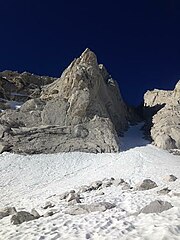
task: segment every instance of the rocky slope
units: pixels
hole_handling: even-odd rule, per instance
[[[37,97],[39,97],[41,93],[43,86],[51,83],[57,79],[55,78],[44,76],[40,76],[26,72],[20,73],[13,71],[9,71],[5,70],[7,71],[0,72],[0,109],[3,110],[10,108],[9,100],[10,101],[15,101],[23,103],[29,99]]]
[[[63,73],[61,77],[54,81],[54,79],[47,79],[47,83],[52,82],[51,84],[45,86],[36,97],[25,102],[19,110],[7,110],[1,113],[0,119],[1,151],[7,150],[14,152],[31,154],[32,153],[47,153],[75,151],[94,152],[115,152],[119,151],[119,143],[118,134],[122,133],[127,127],[130,116],[129,110],[123,101],[116,82],[110,76],[103,65],[98,65],[97,59],[94,53],[87,48],[79,58],[75,59]]]
[[[158,90],[148,91],[144,96],[145,115],[148,121],[152,118],[152,125],[150,133],[155,145],[161,148],[170,150],[171,149],[180,149],[180,80],[176,85],[174,91],[168,91]]]
[[[121,96],[117,83],[112,78],[102,64],[98,64],[97,59],[94,53],[87,48],[78,59],[74,60],[58,79],[44,76],[39,76],[25,72],[21,73],[9,71],[0,72],[0,152],[7,151],[28,154],[78,151],[98,153],[99,152],[119,152],[119,138],[128,127],[128,122],[136,123],[140,120],[137,110],[125,104]],[[173,91],[157,90],[147,91],[144,96],[144,115],[146,122],[144,128],[146,132],[150,132],[151,138],[157,147],[170,150],[180,149],[180,141],[179,137],[180,127],[180,80]],[[12,106],[19,102],[20,110]]]

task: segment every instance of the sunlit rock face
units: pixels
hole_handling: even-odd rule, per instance
[[[154,115],[152,118],[151,136],[153,140],[155,145],[161,148],[166,149],[180,149],[180,82],[179,80],[173,91],[169,91],[157,90],[149,91],[145,94],[144,99],[144,105],[146,109],[151,110],[152,108],[152,112],[155,108],[156,110]]]
[[[43,87],[40,96],[31,99],[25,102],[19,110],[7,110],[1,113],[1,120],[2,132],[2,143],[9,151],[21,153],[47,153],[77,151],[90,152],[98,153],[99,152],[119,152],[119,143],[118,134],[120,134],[128,127],[128,109],[121,96],[116,82],[111,77],[105,68],[102,64],[98,64],[96,56],[92,51],[86,49],[79,58],[75,59],[62,74],[61,77],[54,81],[50,84]]]

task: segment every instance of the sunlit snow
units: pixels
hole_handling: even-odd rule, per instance
[[[140,130],[142,124],[130,127],[121,140],[121,152],[114,154],[63,153],[55,154],[44,154],[28,156],[6,153],[0,154],[0,207],[13,206],[20,210],[30,211],[33,207],[41,214],[45,213],[42,207],[46,201],[52,201],[55,205],[53,210],[57,213],[50,217],[44,217],[15,226],[10,223],[10,217],[6,217],[0,220],[0,239],[4,240],[25,239],[23,240],[58,239],[125,239],[129,240],[134,239],[145,240],[176,240],[180,239],[180,196],[177,195],[180,193],[180,157],[172,155],[166,151],[157,148],[144,140]],[[76,189],[82,185],[91,183],[93,181],[111,177],[118,178],[122,178],[129,183],[134,188],[131,190],[122,190],[122,188],[113,186],[108,188],[103,189],[104,195],[98,195],[96,191],[82,194],[84,203],[107,201],[116,204],[115,208],[106,211],[102,213],[97,212],[76,216],[65,214],[67,203],[60,201],[58,195],[67,190]],[[171,203],[174,207],[169,210],[159,214],[135,214],[143,207],[155,199],[165,200]],[[158,188],[145,191],[136,191],[135,186],[145,178],[149,178],[157,182]],[[170,174],[174,174],[178,179],[174,182],[169,183],[165,181],[164,177]],[[166,195],[158,195],[157,191],[165,187],[171,189],[170,193]]]

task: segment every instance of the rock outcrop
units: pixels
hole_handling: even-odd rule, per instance
[[[154,89],[153,91],[147,91],[144,96],[144,106],[147,107],[157,107],[158,105],[161,106],[165,104],[169,103],[171,97],[173,93],[173,91],[169,91],[163,90]]]
[[[137,190],[143,191],[146,190],[152,189],[158,187],[156,183],[150,179],[144,179],[142,183],[138,186]]]
[[[18,153],[28,153],[26,154],[65,152],[74,151],[95,152],[119,152],[118,134],[122,133],[127,127],[129,118],[127,106],[123,101],[116,82],[111,77],[105,68],[102,64],[98,65],[97,59],[94,53],[87,48],[81,56],[73,61],[70,65],[63,73],[61,77],[50,84],[43,87],[42,92],[40,92],[40,96],[26,101],[19,110],[7,110],[0,114],[0,123],[1,145],[10,151]]]
[[[28,99],[40,97],[41,92],[43,87],[44,86],[51,83],[57,79],[58,78],[54,78],[45,76],[40,76],[33,74],[27,72],[19,73],[15,71],[9,71],[5,70],[7,71],[0,72],[0,111],[4,111],[3,110],[12,108],[12,101],[17,102],[21,104],[28,100]]]
[[[142,209],[141,209],[140,213],[148,214],[151,213],[160,213],[164,211],[166,211],[172,208],[173,207],[169,202],[160,200],[156,200],[150,203],[150,204],[146,206]]]
[[[151,129],[150,131],[152,139],[157,147],[170,150],[171,149],[180,149],[180,93],[180,80],[176,85],[174,91],[165,91],[159,90],[149,91],[145,94],[144,98],[145,114],[147,119],[152,119],[151,125]]]
[[[18,225],[24,223],[22,222],[26,222],[34,220],[39,218],[41,216],[36,212],[38,211],[32,211],[35,212],[35,216],[32,214],[28,212],[24,211],[20,211],[16,213],[11,217],[11,223],[15,225]]]

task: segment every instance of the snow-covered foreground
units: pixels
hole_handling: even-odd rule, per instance
[[[130,128],[122,140],[122,152],[114,154],[63,153],[51,155],[42,155],[24,156],[6,153],[0,155],[0,207],[13,206],[18,210],[24,210],[29,211],[34,207],[40,214],[44,214],[47,210],[41,209],[48,200],[56,205],[52,210],[56,213],[52,216],[46,217],[42,217],[36,220],[23,223],[18,226],[13,225],[9,222],[11,217],[6,217],[0,220],[0,240],[40,240],[45,239],[49,240],[62,239],[116,239],[163,240],[176,240],[180,239],[180,157],[172,155],[149,144],[140,136],[140,130],[141,124]],[[79,186],[109,177],[122,178],[134,187],[145,178],[149,178],[153,180],[157,183],[158,187],[147,191],[136,191],[135,188],[128,190],[122,190],[121,186],[117,187],[113,186],[103,189],[104,195],[99,195],[98,190],[81,194],[83,203],[89,203],[106,201],[115,204],[116,207],[101,213],[97,212],[82,215],[72,216],[64,212],[68,207],[66,202],[59,200],[59,196],[62,192],[73,189],[77,190]],[[155,199],[160,199],[170,202],[174,207],[167,211],[157,214],[134,214]],[[158,195],[157,191],[165,187],[171,189],[171,193],[164,195]],[[164,177],[170,174],[175,175],[178,179],[174,182],[167,182]]]

